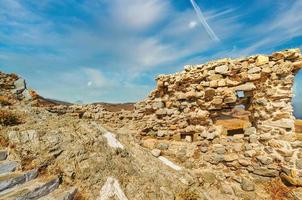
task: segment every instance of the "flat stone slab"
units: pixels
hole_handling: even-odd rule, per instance
[[[6,161],[0,161],[0,174],[11,172],[15,171],[19,166],[19,163],[16,161],[8,161],[4,160]]]
[[[0,176],[0,192],[6,189],[8,189],[20,184],[22,184],[28,181],[32,180],[37,177],[38,173],[38,171],[39,170],[35,169],[30,171],[23,173],[25,172],[14,172],[2,174]]]
[[[108,145],[113,148],[117,149],[118,148],[124,149],[124,146],[117,140],[115,135],[112,133],[107,131],[104,135],[104,136],[107,140]]]
[[[173,162],[162,156],[159,156],[158,159],[160,160],[166,165],[173,169],[178,171],[182,169],[181,167],[173,163]]]
[[[106,182],[102,188],[100,192],[100,196],[96,199],[99,200],[109,200],[115,197],[117,197],[113,199],[125,200],[129,200],[128,199],[121,188],[119,183],[118,180],[112,177],[108,177]]]
[[[48,194],[58,188],[59,184],[59,179],[55,177],[56,178],[51,178],[45,179],[41,178],[30,181],[16,187],[0,192],[0,199],[11,200],[20,200],[37,199]]]
[[[6,159],[8,155],[8,154],[7,150],[0,150],[0,161],[2,161]]]

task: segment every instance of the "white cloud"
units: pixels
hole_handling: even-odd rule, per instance
[[[111,0],[109,5],[111,9],[110,11],[114,21],[113,23],[116,23],[123,28],[127,27],[133,31],[142,30],[148,28],[156,23],[160,20],[165,17],[168,11],[168,1],[156,0],[122,0],[124,1],[116,0]]]
[[[220,41],[220,40],[213,30],[209,25],[206,19],[205,18],[203,13],[200,8],[196,3],[195,0],[191,0],[191,3],[201,24],[202,24],[209,35],[214,41]]]
[[[195,21],[190,21],[189,26],[188,24],[189,28],[195,28],[197,26],[197,22]]]
[[[7,66],[20,66],[15,68],[33,74],[39,72],[43,76],[28,76],[36,80],[30,81],[36,89],[46,96],[66,100],[77,100],[90,101],[98,99],[117,101],[123,99],[136,100],[146,95],[152,88],[151,84],[145,85],[134,83],[135,79],[144,73],[160,69],[166,66],[182,65],[184,59],[193,54],[200,54],[215,46],[202,29],[192,28],[197,25],[196,16],[193,9],[181,11],[175,10],[171,5],[171,1],[149,0],[121,0],[88,1],[81,5],[83,12],[93,18],[93,25],[78,19],[71,24],[59,20],[55,20],[28,9],[18,1],[12,0],[17,3],[17,12],[6,12],[16,9],[16,5],[5,5],[0,1],[0,20],[3,15],[11,20],[5,20],[5,24],[0,24],[0,40],[20,51],[6,52],[0,50],[1,56],[8,59],[0,61]],[[211,24],[222,39],[227,38],[240,27],[233,15],[233,13],[228,9],[224,10],[205,12],[206,17],[211,19]],[[10,34],[1,31],[1,26],[6,26],[16,30]],[[47,2],[38,6],[47,7]],[[17,15],[22,11],[22,18]],[[151,34],[145,32],[152,29]],[[60,26],[60,32],[55,29]]]

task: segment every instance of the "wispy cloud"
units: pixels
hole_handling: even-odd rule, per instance
[[[75,3],[71,0],[61,1],[48,0],[39,1],[3,0],[0,4],[0,68],[19,73],[27,78],[30,84],[43,95],[71,101],[81,100],[88,102],[99,100],[114,101],[135,101],[147,95],[154,85],[153,78],[156,74],[164,72],[174,72],[180,69],[184,64],[199,63],[219,57],[236,57],[262,51],[269,51],[277,45],[301,35],[301,16],[298,11],[302,9],[300,1],[294,1],[288,5],[282,4],[276,12],[271,12],[277,9],[268,9],[269,15],[262,18],[256,18],[252,24],[247,24],[244,20],[247,7],[237,5],[211,8],[203,4],[203,16],[215,31],[216,35],[222,42],[218,43],[212,40],[199,22],[188,0],[187,7],[180,9],[175,7],[176,1],[168,0],[164,1],[158,0],[104,0],[100,1],[94,0]]]
[[[215,41],[220,41],[220,40],[209,25],[206,20],[200,8],[196,3],[195,0],[190,0],[193,7],[200,22],[204,27],[211,38]]]

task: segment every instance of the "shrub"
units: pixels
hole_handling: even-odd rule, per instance
[[[11,103],[8,98],[4,96],[0,96],[0,105],[3,106],[11,105]]]
[[[14,112],[6,110],[0,110],[0,125],[2,125],[7,126],[20,124],[22,122],[21,117],[19,114],[17,114]]]

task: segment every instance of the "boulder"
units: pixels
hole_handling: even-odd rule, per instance
[[[24,79],[20,78],[14,82],[15,89],[16,93],[22,93],[26,88],[26,83]]]

